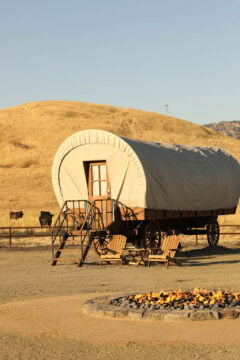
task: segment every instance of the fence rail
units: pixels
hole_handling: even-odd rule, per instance
[[[8,239],[9,241],[9,245],[11,248],[12,244],[12,239],[17,238],[24,238],[43,237],[51,237],[51,233],[53,228],[52,226],[42,226],[44,227],[36,226],[27,226],[29,227],[23,226],[11,226],[9,227],[0,227],[0,241],[3,239]],[[221,232],[220,230],[220,235],[225,235],[229,236],[229,235],[233,236],[240,235],[240,231],[238,232]],[[33,230],[35,229],[40,229],[42,230],[47,229],[50,231],[43,233],[44,232],[38,233],[37,232],[33,233],[28,232],[29,230]],[[226,225],[222,224],[224,225],[220,225],[220,229],[226,227],[238,228],[238,226],[240,230],[240,225]],[[16,233],[12,230],[23,230],[26,232],[20,233]],[[198,235],[196,235],[196,244],[198,244],[198,239],[199,241]],[[2,230],[9,230],[5,233],[3,233]],[[66,228],[68,227],[62,227],[62,229]]]
[[[42,237],[49,237],[51,236],[52,226],[42,226],[44,227],[36,226],[28,226],[30,227],[22,226],[11,226],[9,227],[0,227],[0,241],[3,239],[9,239],[9,245],[11,248],[12,244],[12,239],[15,238],[23,238]],[[35,232],[30,234],[29,230],[33,230],[35,229],[40,229],[42,230],[47,229],[50,231],[43,233],[44,232],[39,233]],[[17,233],[13,231],[15,230],[22,230],[26,231],[22,233]],[[3,233],[4,230],[7,230],[7,233]]]

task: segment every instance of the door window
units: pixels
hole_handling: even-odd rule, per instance
[[[90,180],[91,192],[93,197],[98,196],[102,197],[103,196],[107,196],[107,175],[106,164],[91,164],[90,167],[90,172],[91,178],[90,176],[91,182]]]

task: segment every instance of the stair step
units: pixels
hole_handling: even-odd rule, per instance
[[[81,230],[83,231],[78,230],[74,230],[69,232],[70,236],[78,236],[83,235],[83,236],[87,234],[88,231],[86,230]]]
[[[57,261],[64,261],[62,262],[67,261],[74,261],[79,262],[79,258],[75,258],[65,257],[58,257],[60,258],[55,258],[54,257],[53,262],[55,261],[59,262]]]
[[[64,252],[80,252],[81,251],[80,247],[79,249],[67,249],[63,248],[65,249],[60,249],[57,251]]]
[[[57,250],[55,254],[52,262],[52,266],[55,266],[59,261],[66,262],[77,262],[80,267],[82,266],[86,258],[93,241],[95,236],[100,236],[105,233],[103,233],[100,225],[97,221],[97,225],[96,229],[87,230],[82,228],[88,227],[87,223],[91,223],[95,218],[96,214],[93,214],[91,211],[93,207],[93,202],[88,211],[88,212],[84,218],[76,219],[76,215],[73,210],[73,222],[71,222],[71,226],[65,232]],[[61,229],[63,222],[63,220],[55,236],[55,240],[57,235],[60,234]],[[67,255],[64,258],[60,255],[65,251],[71,256],[67,257]],[[68,213],[64,214],[65,217],[71,215],[69,210]],[[67,243],[71,247],[64,248]],[[76,248],[74,248],[74,244],[79,246]],[[79,258],[71,257],[72,256],[79,256]],[[80,220],[78,221],[75,224],[75,220]],[[61,211],[63,213],[64,206]],[[78,226],[77,223],[82,223]],[[74,253],[76,254],[69,254]]]
[[[66,243],[66,245],[80,245],[81,243],[81,239],[77,238],[73,238],[69,237]],[[86,244],[88,242],[88,238],[85,238],[83,242],[83,244]]]

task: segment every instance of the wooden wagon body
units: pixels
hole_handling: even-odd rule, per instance
[[[209,243],[212,247],[217,244],[219,238],[218,215],[235,214],[240,192],[240,167],[236,159],[226,151],[215,147],[194,147],[147,142],[121,137],[102,130],[84,130],[73,135],[61,145],[54,159],[52,171],[52,177],[53,185],[58,202],[62,208],[54,226],[53,238],[60,234],[63,223],[67,223],[72,234],[77,231],[82,232],[82,238],[87,231],[95,232],[94,244],[96,249],[103,244],[108,234],[122,234],[127,236],[129,241],[134,242],[140,246],[151,247],[160,245],[162,235],[167,233],[198,234],[207,234]]]

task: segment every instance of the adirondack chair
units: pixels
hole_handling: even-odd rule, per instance
[[[176,264],[177,265],[181,266],[181,262],[175,258],[175,256],[179,243],[179,237],[175,235],[171,235],[171,236],[166,237],[163,241],[161,248],[155,248],[149,249],[148,261],[148,265],[150,268],[150,263],[153,262],[157,262],[165,264],[168,269],[168,267],[170,262],[172,262]]]
[[[102,263],[105,262],[109,263],[114,261],[115,262],[120,262],[122,265],[126,260],[125,256],[123,254],[124,249],[125,249],[127,238],[123,235],[112,235],[112,238],[109,243],[107,247],[100,250],[101,251],[100,262],[100,266],[102,266]]]

